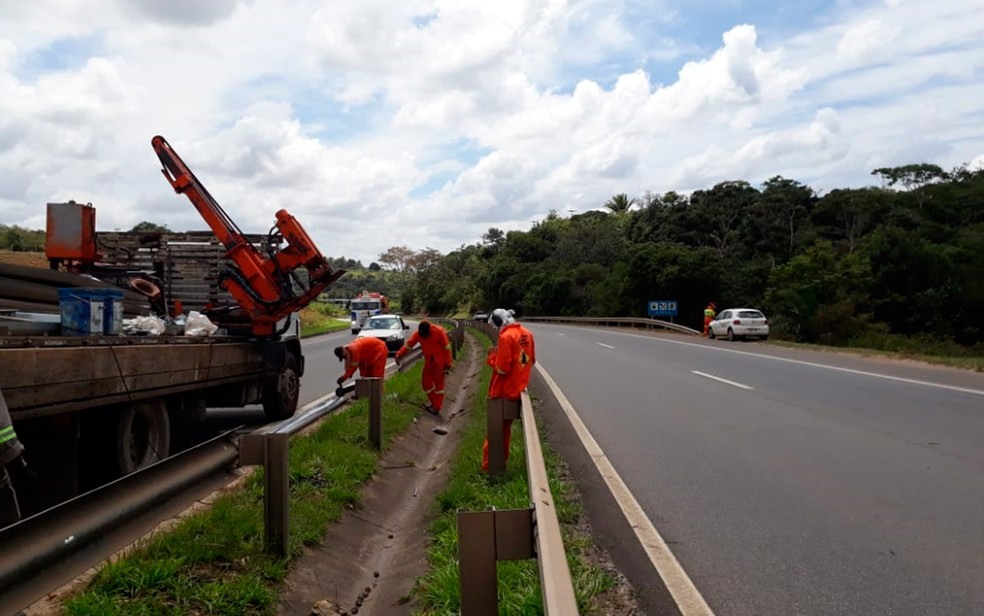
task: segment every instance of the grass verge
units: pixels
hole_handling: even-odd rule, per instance
[[[301,310],[300,316],[301,324],[301,337],[307,337],[327,333],[346,330],[351,326],[348,319],[339,320],[335,313],[334,307],[328,304],[314,303]]]
[[[327,418],[315,433],[290,440],[290,558],[282,560],[263,553],[263,469],[250,476],[243,489],[218,498],[212,508],[184,519],[173,530],[148,539],[123,558],[103,568],[83,591],[65,602],[64,613],[75,616],[149,615],[167,614],[262,615],[276,613],[280,584],[286,576],[289,562],[301,554],[304,545],[319,543],[328,524],[339,519],[345,507],[356,501],[360,487],[375,471],[379,454],[368,447],[368,406],[365,400],[355,402],[348,411]],[[386,380],[383,414],[384,448],[410,425],[419,411],[421,365]]]
[[[479,395],[469,411],[459,451],[452,463],[450,484],[438,498],[439,515],[431,527],[432,543],[427,555],[431,570],[417,581],[415,590],[418,606],[414,613],[419,616],[451,615],[460,613],[460,586],[458,574],[456,512],[459,508],[467,510],[485,510],[489,505],[502,509],[529,507],[522,424],[514,421],[510,452],[506,471],[501,478],[491,479],[479,470],[485,429],[485,395]],[[550,484],[562,530],[575,590],[582,614],[591,613],[592,598],[611,587],[614,580],[604,571],[590,562],[585,554],[593,547],[590,538],[579,526],[583,511],[570,483],[562,480],[564,468],[560,458],[548,449],[543,438]],[[498,563],[499,614],[520,615],[543,614],[538,568],[535,560]],[[482,370],[479,391],[487,391],[491,371],[486,367]],[[489,346],[483,337],[483,346]]]

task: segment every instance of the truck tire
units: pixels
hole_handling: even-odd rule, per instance
[[[293,416],[297,408],[299,399],[300,383],[298,363],[296,357],[293,353],[287,352],[284,365],[279,374],[273,381],[265,386],[262,392],[262,405],[267,418],[273,421],[285,419]]]
[[[135,404],[120,411],[117,424],[117,463],[121,474],[126,475],[151,465],[169,456],[171,436],[170,429],[170,421],[166,405],[163,400],[152,400]]]

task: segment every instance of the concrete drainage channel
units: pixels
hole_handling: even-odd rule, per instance
[[[403,614],[411,612],[408,601],[417,577],[427,568],[426,549],[430,540],[428,530],[433,504],[449,478],[448,463],[455,455],[462,431],[457,425],[462,413],[471,408],[475,395],[485,395],[479,389],[472,369],[484,358],[474,345],[467,356],[457,360],[457,384],[449,384],[445,408],[449,413],[445,419],[424,414],[383,453],[374,479],[363,487],[357,507],[346,512],[340,520],[332,524],[320,544],[306,548],[302,557],[293,563],[277,613],[286,616],[353,614]]]

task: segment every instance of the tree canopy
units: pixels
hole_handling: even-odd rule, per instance
[[[756,187],[744,181],[726,181],[688,195],[648,192],[639,201],[617,193],[601,209],[561,219],[554,211],[527,231],[503,231],[493,227],[475,244],[462,246],[444,256],[429,253],[423,261],[411,255],[391,266],[415,275],[404,287],[412,308],[438,313],[509,307],[521,314],[644,316],[650,299],[678,300],[680,322],[699,328],[703,308],[711,299],[721,308],[738,305],[760,307],[769,317],[774,331],[791,339],[838,344],[946,346],[984,353],[983,326],[976,316],[984,310],[984,170],[961,167],[948,172],[934,165],[919,164],[877,169],[872,174],[883,179],[882,187],[834,189],[821,196],[797,180],[776,176]]]

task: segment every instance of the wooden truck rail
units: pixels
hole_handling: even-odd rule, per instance
[[[0,385],[15,420],[51,415],[145,399],[159,398],[241,381],[259,382],[263,377],[275,375],[280,367],[271,363],[272,346],[232,337],[216,337],[207,339],[164,336],[135,338],[113,337],[89,339],[53,337],[49,338],[32,338],[0,337],[0,362],[5,367],[0,373]]]

